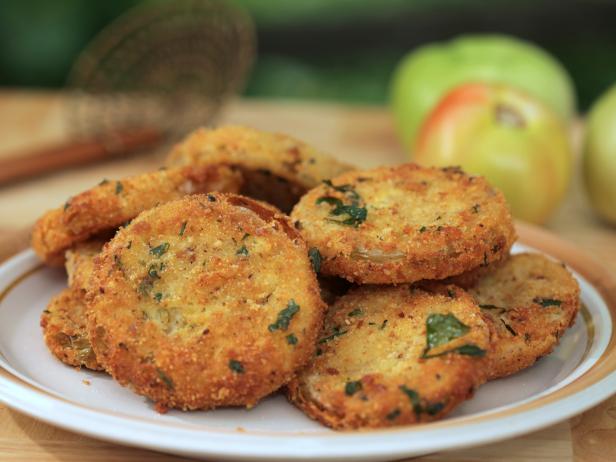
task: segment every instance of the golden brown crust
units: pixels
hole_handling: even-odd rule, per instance
[[[558,343],[561,336],[574,323],[580,304],[578,283],[564,266],[538,254],[518,254],[510,257],[508,261],[492,273],[484,277],[473,287],[469,290],[481,307],[485,318],[489,323],[493,332],[493,347],[488,356],[489,366],[489,380],[512,374],[532,365],[540,358],[550,353]]]
[[[227,163],[241,168],[246,178],[241,194],[274,204],[285,212],[289,212],[300,196],[323,180],[336,176],[345,171],[352,170],[351,166],[345,164],[299,140],[283,134],[268,132],[240,126],[225,126],[214,130],[200,129],[195,131],[173,149],[167,160],[167,164],[172,166],[183,165]]]
[[[63,207],[49,211],[38,220],[33,230],[32,245],[35,251],[44,262],[53,265],[61,265],[64,261],[64,251],[75,244],[83,241],[101,232],[116,228],[133,218],[141,212],[161,203],[176,199],[185,195],[219,190],[227,192],[237,192],[242,182],[241,175],[230,167],[222,165],[213,165],[204,167],[193,166],[161,170],[132,177],[117,181],[105,181],[93,188],[70,198]]]
[[[494,261],[488,265],[482,265],[458,275],[450,277],[440,281],[442,283],[453,284],[464,289],[469,289],[475,285],[484,277],[494,272],[503,265],[504,265],[510,256],[510,254],[503,254],[500,260]]]
[[[94,257],[100,253],[104,245],[107,240],[98,239],[94,239],[79,243],[67,250],[65,254],[65,267],[67,274],[69,287],[80,290],[85,293],[87,282],[94,269]]]
[[[476,304],[468,294],[456,286],[435,286],[428,291],[406,285],[394,286],[365,286],[353,289],[335,302],[327,316],[323,333],[318,343],[317,357],[287,386],[289,400],[311,417],[334,429],[373,428],[427,422],[441,418],[463,401],[471,397],[476,387],[485,381],[485,362],[482,356],[489,347],[489,331]],[[433,348],[427,348],[427,322],[442,336],[444,324],[455,324],[460,330],[448,338],[442,337],[442,343],[432,343]]]
[[[309,191],[293,209],[292,216],[309,245],[317,247],[323,257],[322,274],[340,276],[357,283],[396,283],[413,282],[423,279],[443,279],[502,259],[508,252],[515,239],[513,223],[503,195],[491,187],[484,178],[470,176],[455,168],[440,169],[423,167],[413,164],[346,173]]]
[[[85,326],[86,314],[86,309],[83,299],[83,295],[79,289],[67,288],[53,298],[41,316],[40,324],[43,330],[45,343],[52,354],[65,364],[78,367],[84,367],[94,370],[104,370],[97,359],[89,341]]]
[[[141,214],[111,240],[98,258],[89,296],[89,331],[95,352],[109,373],[122,384],[155,401],[158,408],[194,409],[233,405],[251,406],[287,382],[314,352],[315,341],[322,324],[324,305],[320,299],[316,277],[309,262],[305,243],[283,215],[271,206],[241,196],[213,193],[192,196],[164,204]]]

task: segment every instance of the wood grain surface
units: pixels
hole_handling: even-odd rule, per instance
[[[247,101],[232,102],[218,122],[244,124],[264,129],[285,132],[303,139],[347,161],[366,167],[405,161],[406,156],[396,139],[388,112],[383,107],[362,107],[312,103]],[[616,460],[616,396],[600,405],[568,421],[528,435],[495,444],[427,456],[414,460],[459,462],[466,461],[570,461],[583,462]],[[63,203],[71,195],[99,182],[103,178],[112,179],[156,168],[166,152],[163,148],[149,154],[115,160],[65,171],[0,188],[0,261],[27,246],[31,224],[42,212]],[[61,430],[22,415],[0,405],[0,461],[84,461],[89,462],[176,461],[185,459],[100,441]],[[63,97],[61,93],[4,91],[0,93],[0,158],[25,149],[34,149],[48,143],[63,142],[70,138]],[[566,201],[546,225],[547,229],[570,241],[599,261],[612,272],[616,274],[616,229],[596,219],[589,208],[582,191],[578,168]],[[574,133],[579,140],[580,127]]]

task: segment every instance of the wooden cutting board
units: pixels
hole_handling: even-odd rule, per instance
[[[349,162],[365,167],[402,162],[407,157],[397,142],[389,115],[385,108],[283,101],[273,102],[242,100],[230,104],[219,123],[235,123],[288,133],[305,140]],[[570,420],[532,434],[495,444],[427,456],[414,460],[437,461],[484,461],[497,460],[507,462],[538,461],[616,461],[616,396],[595,408]],[[155,168],[160,164],[164,151],[148,155],[106,162],[0,188],[0,261],[27,246],[29,229],[36,218],[45,210],[62,204],[70,195],[97,183],[103,178],[111,179]],[[0,405],[0,461],[49,461],[120,462],[149,460],[154,461],[176,461],[185,459],[103,442],[61,430],[22,415]],[[0,157],[20,149],[35,147],[48,142],[65,140],[68,129],[65,125],[63,95],[59,93],[0,91]],[[598,221],[589,210],[585,201],[578,172],[566,201],[547,225],[548,229],[573,243],[600,261],[612,272],[616,272],[616,229]]]

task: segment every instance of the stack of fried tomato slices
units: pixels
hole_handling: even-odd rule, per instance
[[[360,171],[292,137],[243,127],[228,126],[212,130],[199,129],[174,148],[161,170],[115,181],[106,180],[41,216],[33,231],[32,246],[47,265],[65,265],[69,286],[51,300],[40,321],[48,349],[64,364],[107,372],[119,383],[152,400],[159,412],[256,405],[262,398],[284,387],[289,400],[309,416],[335,429],[371,428],[427,422],[443,418],[485,382],[518,372],[551,352],[576,317],[579,306],[579,286],[565,266],[539,254],[509,254],[516,235],[504,196],[481,177],[469,175],[457,168],[426,168],[411,163]]]

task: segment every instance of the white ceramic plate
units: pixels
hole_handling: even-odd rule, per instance
[[[607,274],[569,247],[551,253],[577,268],[585,308],[553,354],[539,361],[535,366],[514,376],[489,383],[480,388],[475,397],[461,406],[447,419],[435,423],[384,430],[347,433],[333,432],[310,420],[279,395],[269,397],[252,410],[228,409],[205,412],[170,412],[164,415],[157,414],[148,401],[119,386],[108,376],[65,366],[51,356],[44,345],[38,319],[51,296],[66,286],[64,271],[41,267],[31,250],[21,253],[0,267],[0,367],[0,401],[19,411],[57,426],[102,439],[181,455],[249,460],[387,460],[485,443],[522,434],[560,421],[595,405],[616,391],[616,348],[613,335],[616,284]],[[545,238],[544,232],[533,229],[519,234],[538,233]],[[517,245],[515,251],[525,250],[525,246]]]

